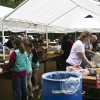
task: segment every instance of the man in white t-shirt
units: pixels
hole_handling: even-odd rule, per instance
[[[85,51],[86,57],[87,57],[89,61],[91,61],[91,57],[95,54],[95,52],[91,50],[93,49],[92,43],[93,43],[97,40],[97,36],[96,35],[92,35],[91,39],[89,40],[91,41],[87,41],[85,44]],[[83,68],[85,68],[86,64],[84,61],[82,61],[81,66]]]

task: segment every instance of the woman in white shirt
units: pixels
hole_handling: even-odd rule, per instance
[[[86,31],[82,32],[80,36],[79,37],[79,38],[73,45],[69,56],[67,60],[66,61],[66,66],[80,66],[80,65],[83,59],[90,67],[93,67],[89,60],[86,58],[85,53],[85,43],[90,40],[91,35],[92,37],[91,33],[90,33]]]

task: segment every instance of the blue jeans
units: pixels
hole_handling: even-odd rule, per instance
[[[86,65],[87,65],[83,60],[80,66],[81,66],[84,70]]]
[[[13,84],[14,96],[14,100],[27,100],[27,95],[26,82],[26,76],[22,76],[24,77],[13,77],[12,80]]]

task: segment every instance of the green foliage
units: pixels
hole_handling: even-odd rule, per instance
[[[16,8],[19,4],[23,2],[25,0],[0,0],[0,5],[13,8]]]

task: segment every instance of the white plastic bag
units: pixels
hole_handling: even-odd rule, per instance
[[[92,61],[94,61],[96,65],[96,67],[100,67],[100,53],[98,52],[97,52],[92,59]]]

